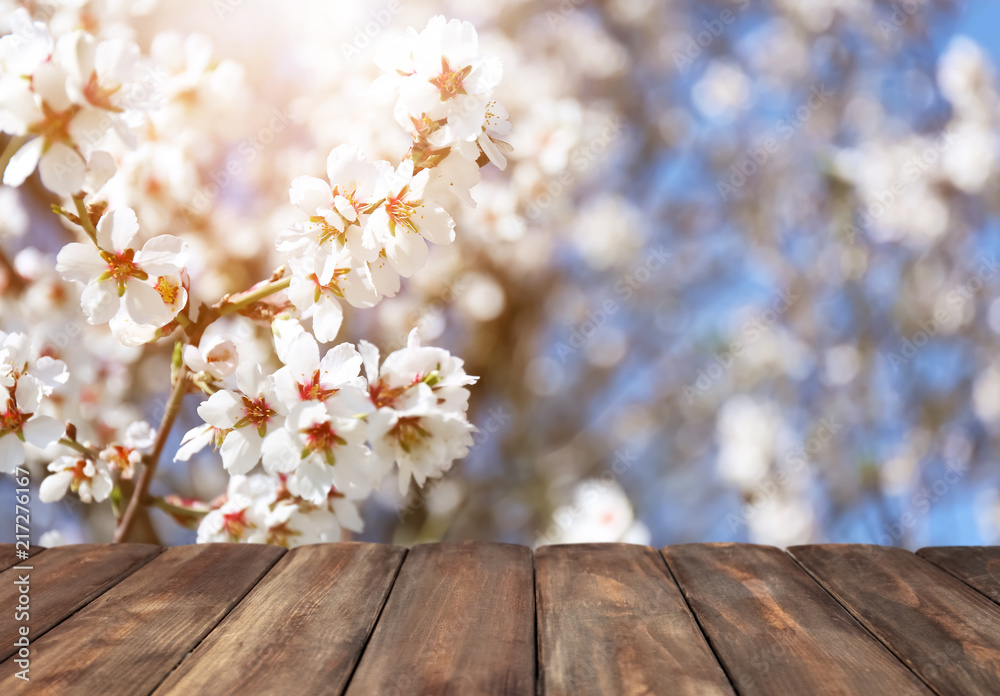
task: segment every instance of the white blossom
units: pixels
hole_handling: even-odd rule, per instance
[[[120,310],[132,321],[140,325],[158,327],[169,323],[187,305],[187,292],[182,279],[186,263],[187,247],[184,241],[171,235],[162,235],[152,238],[138,252],[132,245],[140,229],[134,212],[129,207],[107,212],[97,221],[97,248],[90,244],[74,243],[65,246],[58,255],[57,269],[64,279],[86,285],[80,300],[91,325],[110,322]]]
[[[198,412],[208,425],[228,432],[224,437],[220,450],[224,466],[232,474],[246,474],[257,464],[261,455],[261,447],[266,435],[283,426],[286,409],[274,393],[273,377],[265,374],[259,365],[244,363],[236,370],[237,384],[240,391],[219,390],[198,408]]]
[[[110,494],[113,487],[112,479],[106,462],[100,459],[96,461],[80,455],[72,455],[58,458],[47,467],[51,473],[40,483],[39,496],[42,501],[48,503],[62,499],[70,489],[77,494],[82,502],[87,503],[104,501]]]
[[[363,243],[368,249],[384,247],[386,256],[394,269],[404,277],[408,277],[425,264],[428,252],[425,240],[438,244],[448,244],[455,240],[454,220],[441,206],[429,200],[424,200],[424,190],[430,175],[427,169],[415,174],[413,160],[405,160],[392,172],[385,172],[377,181],[375,197],[383,202],[372,213],[365,227]]]

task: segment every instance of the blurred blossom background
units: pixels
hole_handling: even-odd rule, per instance
[[[193,246],[194,301],[210,301],[264,278],[278,265],[274,236],[294,218],[287,187],[298,174],[323,175],[327,153],[341,143],[355,143],[373,158],[398,159],[410,140],[393,120],[392,99],[373,91],[375,46],[439,13],[476,24],[482,52],[501,56],[505,75],[496,95],[510,113],[508,169],[484,168],[474,209],[455,207],[458,242],[432,248],[428,265],[374,310],[348,310],[339,341],[369,339],[385,353],[404,345],[410,329],[465,360],[468,373],[482,377],[472,390],[469,418],[479,429],[472,452],[444,477],[402,499],[393,480],[364,506],[362,539],[406,544],[445,539],[484,539],[528,544],[621,539],[661,545],[694,541],[747,541],[781,546],[809,542],[862,542],[904,546],[1000,543],[1000,283],[999,6],[988,0],[555,1],[483,0],[271,3],[263,0],[4,2],[2,16],[20,4],[58,27],[88,26],[99,15],[98,36],[129,36],[170,72],[173,90],[142,146],[117,160],[128,184],[107,194],[114,205],[135,207],[144,234],[181,233]],[[54,311],[58,297],[26,299],[31,312],[61,323],[63,353],[93,430],[111,430],[162,413],[171,342],[140,353],[119,345],[105,329]],[[0,243],[25,277],[53,274],[51,256],[69,239],[35,180],[19,190],[0,190]],[[228,478],[216,454],[207,449],[188,463],[163,462],[152,491],[209,501],[224,491]],[[33,507],[35,531],[58,530],[69,541],[108,540],[115,521],[109,509],[68,500]],[[243,359],[269,355],[267,329],[234,319]],[[190,543],[194,533],[153,509],[152,521],[165,544]],[[166,449],[172,455],[183,433],[200,424],[191,398]],[[17,329],[20,309],[0,298],[6,331]]]

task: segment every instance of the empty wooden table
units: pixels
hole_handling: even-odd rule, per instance
[[[1000,694],[1000,547],[945,547],[908,551],[867,545],[814,545],[781,549],[745,544],[687,544],[656,549],[624,544],[588,544],[527,548],[495,543],[455,542],[405,548],[363,543],[324,544],[288,550],[265,546],[216,544],[165,549],[142,545],[78,545],[42,550],[18,561],[12,545],[0,545],[1,694],[189,695],[194,694],[500,695],[789,694]]]

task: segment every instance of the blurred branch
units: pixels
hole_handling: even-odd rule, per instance
[[[157,432],[157,436],[151,453],[143,459],[143,467],[135,491],[131,497],[125,512],[114,534],[114,543],[121,543],[126,539],[141,507],[146,504],[149,488],[173,425],[179,412],[190,382],[188,369],[182,365],[175,380],[164,414]]]

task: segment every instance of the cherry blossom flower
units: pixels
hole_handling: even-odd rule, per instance
[[[24,442],[39,448],[44,448],[56,441],[63,435],[65,427],[53,417],[36,414],[42,402],[43,386],[40,381],[29,375],[23,375],[10,387],[0,385],[0,467],[0,471],[11,473],[25,462]]]
[[[267,503],[262,500],[230,493],[228,500],[218,508],[206,514],[198,528],[197,543],[228,543],[244,541],[250,543],[265,543],[268,512]],[[230,485],[242,478],[234,476]]]
[[[428,478],[439,476],[450,468],[454,459],[464,457],[472,443],[472,433],[475,429],[466,418],[468,391],[465,387],[478,379],[466,375],[461,361],[441,349],[421,349],[416,329],[410,333],[407,347],[388,356],[379,370],[379,353],[375,345],[362,341],[359,346],[369,385],[369,397],[377,411],[367,417],[369,442],[377,459],[384,462],[395,461],[399,468],[399,485],[401,493],[406,493],[411,477],[421,487]]]
[[[183,357],[185,364],[195,373],[204,373],[216,380],[223,380],[234,374],[239,362],[237,347],[233,342],[221,335],[202,338],[199,346],[188,345],[184,347]]]
[[[0,330],[0,386],[13,387],[19,378],[27,375],[37,381],[37,386],[42,396],[48,396],[68,381],[69,372],[64,362],[45,355],[36,358],[28,336],[23,333],[15,333],[7,334]]]
[[[401,494],[405,494],[411,478],[422,487],[428,478],[435,478],[450,469],[454,460],[465,456],[473,443],[472,433],[475,429],[464,416],[438,408],[432,389],[421,382],[413,390],[415,403],[411,407],[399,410],[385,407],[368,416],[368,435],[374,455],[384,462],[395,461],[399,469],[399,489]]]
[[[141,462],[143,454],[153,446],[156,436],[156,431],[145,421],[135,421],[128,427],[125,437],[121,443],[112,444],[102,450],[99,454],[99,459],[107,465],[110,470],[118,471],[123,479],[129,479],[133,477],[135,465]]]
[[[409,333],[407,347],[392,353],[385,358],[378,373],[378,379],[373,381],[369,372],[369,389],[376,406],[398,404],[399,395],[405,394],[411,386],[422,383],[430,387],[438,406],[444,410],[464,413],[468,409],[469,392],[466,387],[477,382],[478,378],[466,374],[463,361],[441,348],[421,346],[417,328]],[[368,343],[364,350],[366,370],[373,370],[373,359],[377,361],[377,353],[373,354]]]
[[[53,417],[39,413],[43,398],[50,395],[67,381],[69,376],[65,363],[47,356],[35,358],[27,335],[22,333],[6,334],[0,330],[0,471],[11,473],[25,462],[24,442],[42,449],[61,438],[65,427]]]
[[[345,248],[335,255],[306,257],[290,259],[292,275],[288,292],[289,299],[305,318],[312,318],[313,332],[322,343],[335,341],[343,320],[343,312],[338,297],[357,307],[370,307],[375,305],[378,299],[377,292],[363,263],[359,261]]]
[[[187,244],[179,238],[169,235],[162,235],[149,239],[139,252],[131,246],[139,231],[135,213],[128,207],[104,213],[97,225],[97,248],[87,244],[73,243],[64,247],[58,255],[57,269],[64,279],[79,282],[86,286],[81,297],[81,302],[90,324],[108,323],[121,309],[136,324],[155,327],[163,326],[172,320],[187,304],[187,292],[182,279],[187,258]]]
[[[456,20],[447,21],[442,15],[430,19],[425,29],[415,36],[411,33],[406,46],[390,48],[376,56],[376,63],[389,74],[398,76],[392,80],[399,94],[395,112],[397,120],[403,127],[418,130],[423,123],[443,121],[444,125],[434,135],[433,144],[440,147],[449,145],[459,140],[475,141],[481,133],[493,92],[502,77],[502,66],[498,57],[478,55],[478,36],[473,24]]]
[[[123,109],[111,99],[123,84],[103,82],[93,69],[85,75],[80,71],[93,66],[85,59],[92,51],[80,50],[83,44],[94,40],[80,31],[64,35],[55,44],[44,24],[32,22],[26,11],[19,9],[11,17],[12,33],[0,38],[0,130],[14,135],[27,137],[27,141],[14,153],[4,173],[4,184],[19,187],[37,166],[45,187],[58,194],[68,196],[85,188],[97,190],[115,169],[108,154],[96,148],[111,127],[127,142],[132,137],[119,114]],[[93,53],[101,55],[101,69],[108,68],[108,75],[118,75],[121,66],[129,64],[123,42],[97,45]]]
[[[294,497],[284,487],[281,478],[259,474],[250,476],[236,475],[231,477],[225,500],[203,518],[198,530],[198,543],[221,542],[240,542],[276,544],[291,548],[300,545],[341,541],[341,527],[360,532],[361,522],[354,501],[335,493],[320,504],[314,504]]]
[[[628,543],[645,545],[650,543],[650,531],[642,522],[635,520],[633,508],[624,492],[617,483],[598,480],[588,480],[579,484],[574,491],[572,504],[557,508],[552,517],[552,524],[538,542],[548,544],[577,543]]]
[[[360,373],[362,358],[353,345],[345,343],[330,349],[321,359],[318,345],[315,338],[310,334],[304,332],[294,335],[280,351],[279,356],[286,365],[274,373],[275,394],[289,409],[303,401],[326,402],[336,398],[340,411],[351,416],[371,410],[370,402],[367,398],[367,385]]]
[[[211,444],[215,449],[220,448],[231,428],[217,428],[208,424],[203,424],[188,431],[182,438],[180,446],[174,457],[174,461],[189,461],[192,456]]]
[[[287,484],[291,493],[317,504],[324,502],[333,488],[340,491],[355,490],[362,496],[371,492],[377,479],[375,468],[369,463],[370,453],[365,443],[367,434],[364,424],[358,419],[337,415],[333,407],[325,403],[299,403],[289,412],[286,427],[268,436],[263,445],[263,465],[269,473],[289,473]]]
[[[362,233],[375,193],[377,180],[381,173],[391,169],[389,162],[370,162],[359,149],[349,145],[341,145],[330,152],[327,161],[327,181],[309,176],[299,176],[293,180],[289,193],[291,203],[308,216],[308,221],[294,226],[280,235],[276,244],[278,250],[296,254],[334,253],[346,246],[350,246],[354,256],[367,261],[373,261],[379,249],[366,248],[362,243]]]
[[[134,42],[119,38],[111,38],[98,42],[92,35],[78,30],[61,38],[56,48],[57,58],[65,67],[68,74],[67,92],[76,104],[88,105],[114,113],[119,113],[129,108],[140,106],[135,97],[141,95],[145,106],[151,106],[156,97],[146,85],[144,90],[132,90],[129,85],[140,77],[143,65],[140,49]],[[134,140],[125,129],[122,136],[129,141]]]
[[[240,391],[219,390],[198,408],[198,413],[210,426],[228,431],[219,450],[226,470],[233,474],[244,474],[250,471],[260,459],[262,442],[267,435],[283,425],[286,409],[274,393],[273,378],[265,374],[259,365],[244,362],[236,371],[237,384]]]
[[[405,160],[392,173],[386,172],[377,181],[375,197],[383,202],[369,217],[364,233],[364,245],[369,249],[384,246],[388,260],[400,275],[408,277],[425,264],[428,252],[425,239],[436,244],[448,244],[455,240],[454,220],[441,206],[429,200],[424,200],[424,190],[430,175],[427,169],[415,174],[413,160]]]
[[[101,460],[95,461],[79,455],[60,457],[47,467],[51,473],[40,483],[39,496],[42,501],[48,503],[62,499],[70,489],[77,494],[83,503],[100,502],[108,498],[113,488],[112,478],[106,462]]]

